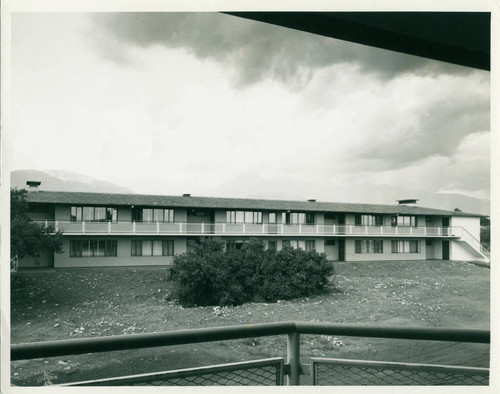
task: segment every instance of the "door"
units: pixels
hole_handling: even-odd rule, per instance
[[[442,219],[442,234],[443,236],[447,236],[449,234],[449,230],[448,228],[450,224],[450,218],[446,217],[445,217],[443,218]]]
[[[345,239],[338,239],[338,260],[341,261],[345,261]]]
[[[442,241],[442,259],[444,260],[448,260],[450,259],[449,246],[449,241]]]
[[[339,214],[338,217],[338,223],[339,227],[338,230],[338,234],[346,234],[345,227],[345,214]]]

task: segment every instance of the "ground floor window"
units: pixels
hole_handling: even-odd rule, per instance
[[[277,249],[277,245],[275,240],[272,240],[268,241],[268,249],[272,251],[276,251]]]
[[[282,243],[282,247],[291,247],[295,249],[299,248],[305,250],[306,248],[306,241],[302,240],[283,240]]]
[[[117,257],[117,240],[70,240],[70,257]]]
[[[174,240],[131,240],[131,256],[174,256]]]
[[[239,250],[242,248],[244,241],[240,240],[228,240],[230,241],[226,241],[226,249],[229,250]]]
[[[305,250],[308,251],[314,252],[316,250],[315,241],[316,240],[306,240],[305,243]]]
[[[391,249],[392,253],[420,253],[421,251],[420,241],[413,240],[407,240],[395,241],[395,240],[391,242]]]
[[[355,243],[355,253],[358,254],[368,254],[383,253],[383,241],[381,240],[356,240]]]

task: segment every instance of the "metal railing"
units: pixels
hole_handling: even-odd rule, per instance
[[[305,365],[301,364],[300,355],[300,338],[301,334],[312,335],[327,335],[380,338],[481,343],[490,344],[490,332],[486,330],[427,328],[412,328],[397,326],[374,326],[326,323],[296,322],[280,322],[274,323],[252,324],[237,326],[185,330],[160,333],[129,335],[56,341],[36,343],[18,344],[11,346],[11,361],[66,355],[107,352],[112,351],[177,345],[269,336],[287,335],[287,361],[284,368],[288,385],[300,385],[300,376],[306,373]],[[130,384],[133,379],[117,378],[112,382],[109,378],[102,384]],[[142,374],[139,378],[143,384],[149,379]],[[159,381],[158,376],[151,374],[150,381]],[[92,381],[93,385],[99,384],[99,381]],[[200,370],[199,375],[207,371]],[[484,369],[483,374],[488,371]]]
[[[114,222],[110,221],[102,222],[85,221],[79,222],[63,221],[59,220],[51,221],[36,221],[46,226],[51,225],[67,234],[73,235],[77,234],[96,235],[108,234],[121,235],[182,235],[205,236],[217,235],[232,236],[301,236],[308,237],[327,236],[360,237],[372,236],[377,237],[438,237],[455,238],[459,237],[463,229],[459,227],[396,226],[383,226],[304,224],[277,224],[263,223],[259,224],[243,223],[209,222],[194,223],[188,222],[140,222],[122,221]]]

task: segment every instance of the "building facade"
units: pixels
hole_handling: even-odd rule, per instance
[[[415,206],[415,200],[403,200],[397,205],[379,205],[318,202],[314,200],[302,201],[291,201],[198,197],[189,195],[173,196],[38,191],[33,189],[28,195],[31,219],[46,224],[52,224],[64,233],[63,253],[56,254],[48,250],[41,251],[39,258],[28,258],[19,262],[19,267],[90,267],[167,265],[172,264],[173,256],[191,250],[202,237],[221,237],[229,248],[238,248],[251,237],[262,239],[267,248],[279,250],[287,246],[325,253],[328,259],[341,261],[409,260],[441,259],[445,260],[488,261],[490,255],[481,246],[479,240],[481,215],[433,209]]]

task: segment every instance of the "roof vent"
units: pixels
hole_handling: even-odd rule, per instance
[[[181,196],[185,197],[189,197],[192,195],[188,193],[185,193]]]
[[[417,203],[418,199],[405,199],[401,200],[397,200],[399,205],[417,205]]]
[[[26,183],[28,187],[28,191],[39,191],[39,187],[41,184],[41,182],[37,181],[27,181]]]
[[[316,199],[309,199],[306,201],[311,202],[316,202]]]

